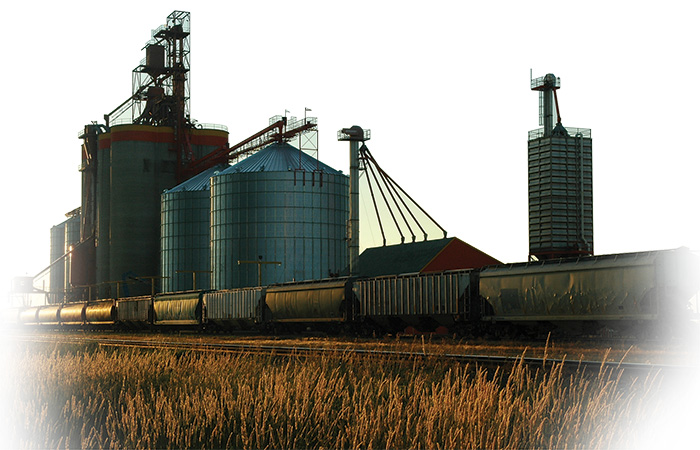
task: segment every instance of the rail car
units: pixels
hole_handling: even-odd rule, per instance
[[[700,288],[697,277],[698,259],[686,249],[677,249],[549,261],[498,265],[475,269],[362,278],[345,277],[221,291],[192,291],[28,308],[17,312],[16,321],[23,325],[63,327],[107,326],[134,329],[254,330],[258,331],[301,328],[373,330],[382,332],[412,329],[422,331],[448,330],[456,333],[502,335],[556,330],[572,333],[640,334],[672,328],[690,321],[689,300]]]
[[[698,290],[698,264],[695,257],[685,248],[671,251],[657,251],[587,257],[567,261],[561,260],[503,265],[484,268],[479,273],[479,293],[483,300],[482,319],[494,325],[507,325],[511,327],[533,327],[537,325],[573,333],[589,333],[599,330],[617,333],[661,332],[690,317],[689,300]]]

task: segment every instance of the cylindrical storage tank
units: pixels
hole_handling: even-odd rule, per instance
[[[332,274],[345,273],[347,266],[346,222],[348,215],[348,177],[286,143],[275,143],[211,178],[211,256],[213,289],[229,289],[295,281],[327,278]]]
[[[176,184],[176,154],[171,150],[173,143],[173,129],[168,127],[156,127],[141,125],[124,125],[111,128],[109,222],[109,279],[103,281],[116,281],[157,275],[159,261],[160,193]],[[120,295],[128,296],[150,293],[150,283],[123,283]]]
[[[229,166],[221,164],[209,169],[167,191],[161,195],[161,271],[163,292],[172,292],[201,289],[208,290],[210,285],[210,178]]]
[[[146,69],[151,72],[156,73],[160,73],[164,70],[165,66],[165,46],[156,44],[146,46]]]
[[[160,194],[177,185],[177,153],[174,149],[175,137],[173,128],[130,124],[113,126],[100,142],[109,142],[109,159],[104,156],[98,161],[100,177],[98,181],[98,205],[97,284],[108,282],[158,276],[160,260]],[[223,130],[189,130],[188,140],[191,157],[197,159],[228,143],[228,132]],[[123,284],[121,295],[126,296],[143,295],[151,292],[150,282]],[[102,245],[109,247],[101,250]]]
[[[66,255],[71,251],[71,247],[80,241],[80,215],[76,215],[66,220],[65,225],[64,252]],[[64,262],[64,288],[67,293],[71,288],[71,259],[67,256]]]
[[[50,241],[49,298],[48,296],[49,303],[59,303],[63,302],[65,282],[65,272],[64,261],[60,259],[64,254],[65,240],[65,230],[66,220],[60,224],[53,226],[50,232]]]

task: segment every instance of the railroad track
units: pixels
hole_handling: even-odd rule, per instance
[[[439,353],[420,351],[403,351],[348,348],[330,348],[294,345],[279,345],[223,342],[225,343],[150,339],[60,335],[60,336],[23,335],[14,337],[16,341],[30,342],[76,344],[95,344],[105,347],[111,347],[219,352],[245,354],[259,354],[288,357],[306,357],[350,355],[368,358],[413,361],[417,359],[440,361],[450,361],[463,364],[472,364],[482,367],[493,368],[516,364],[520,362],[533,368],[537,367],[547,370],[560,365],[567,371],[584,370],[589,373],[598,373],[604,371],[622,371],[629,375],[644,375],[656,371],[667,373],[689,373],[698,372],[700,368],[692,366],[661,364],[651,364],[605,361],[581,360],[570,360],[545,357],[541,358],[521,356],[498,356],[494,355]]]

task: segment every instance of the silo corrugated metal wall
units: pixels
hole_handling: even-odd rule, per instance
[[[245,263],[239,265],[237,261],[280,261],[281,265],[262,265],[262,286],[295,280],[322,279],[345,271],[347,267],[346,222],[348,215],[348,177],[287,144],[273,144],[211,179],[211,239],[212,289],[226,289],[259,285],[258,265]]]
[[[194,289],[210,289],[210,269],[210,178],[229,166],[219,165],[201,173],[161,195],[161,271],[163,292],[173,292]],[[195,271],[195,278],[189,273],[178,273],[178,271]]]

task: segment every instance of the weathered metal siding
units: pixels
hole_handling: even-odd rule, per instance
[[[154,319],[154,324],[165,325],[196,325],[201,323],[202,315],[202,292],[166,295],[155,298],[153,305]]]
[[[360,315],[366,317],[462,315],[465,311],[465,293],[469,287],[469,279],[470,270],[429,274],[417,274],[381,277],[358,280],[355,284],[355,293],[360,303]]]
[[[486,315],[485,319],[498,321],[621,320],[654,320],[666,306],[659,303],[659,283],[657,263],[658,251],[610,256],[584,258],[567,262],[531,263],[488,268],[480,272],[480,294],[493,310],[493,314]]]
[[[345,313],[347,309],[346,298],[346,290],[347,280],[341,281],[327,281],[312,283],[304,283],[272,287],[268,288],[265,297],[265,302],[271,313],[271,320],[282,322],[334,322],[348,320]]]
[[[142,297],[117,300],[117,317],[118,321],[127,324],[141,326],[150,323],[151,319],[151,308],[152,298],[149,296],[144,296]]]
[[[206,317],[208,321],[223,325],[251,325],[261,320],[260,314],[260,305],[264,292],[264,288],[247,288],[232,290],[209,292],[204,294],[204,303],[206,311]]]

